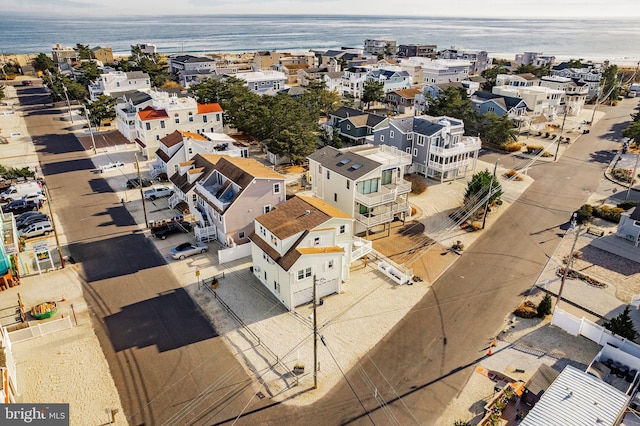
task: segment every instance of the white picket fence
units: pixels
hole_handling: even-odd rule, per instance
[[[553,315],[551,323],[563,329],[569,333],[576,336],[581,335],[603,346],[608,344],[618,348],[621,350],[634,356],[640,358],[640,345],[614,334],[605,328],[583,317],[579,318],[561,309],[556,308]]]
[[[10,344],[13,344],[60,331],[72,328],[71,320],[69,316],[54,320],[41,323],[30,323],[30,326],[25,328],[14,331],[8,333]]]

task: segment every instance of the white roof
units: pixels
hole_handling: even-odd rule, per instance
[[[562,372],[542,396],[538,402],[523,420],[520,426],[613,426],[619,416],[626,408],[629,396],[601,380],[587,373],[569,365]]]

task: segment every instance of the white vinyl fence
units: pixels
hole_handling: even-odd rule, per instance
[[[12,344],[60,331],[72,328],[71,320],[69,316],[54,320],[36,324],[30,323],[29,327],[10,332],[8,334],[9,339]]]
[[[561,309],[556,308],[553,315],[551,323],[563,329],[574,336],[581,335],[603,346],[608,344],[620,349],[625,352],[640,358],[640,345],[623,338],[612,333],[603,327],[585,318],[579,318]]]

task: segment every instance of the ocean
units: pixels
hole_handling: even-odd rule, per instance
[[[615,63],[636,64],[640,59],[640,31],[637,21],[630,19],[510,19],[368,16],[220,15],[107,17],[41,17],[18,14],[3,14],[0,18],[0,48],[3,53],[50,53],[53,45],[57,43],[74,46],[77,42],[93,46],[111,46],[115,54],[129,54],[130,44],[151,43],[157,45],[159,53],[192,53],[243,52],[261,50],[275,50],[288,51],[314,49],[321,50],[345,47],[361,47],[366,38],[394,38],[398,44],[436,44],[440,50],[452,46],[488,51],[490,56],[512,59],[515,53],[534,51],[563,58],[590,59],[608,59]]]

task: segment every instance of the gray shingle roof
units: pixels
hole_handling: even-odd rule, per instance
[[[381,164],[358,154],[348,151],[342,151],[332,147],[326,146],[308,156],[308,158],[319,163],[322,166],[345,177],[354,181],[374,170],[380,166]]]

